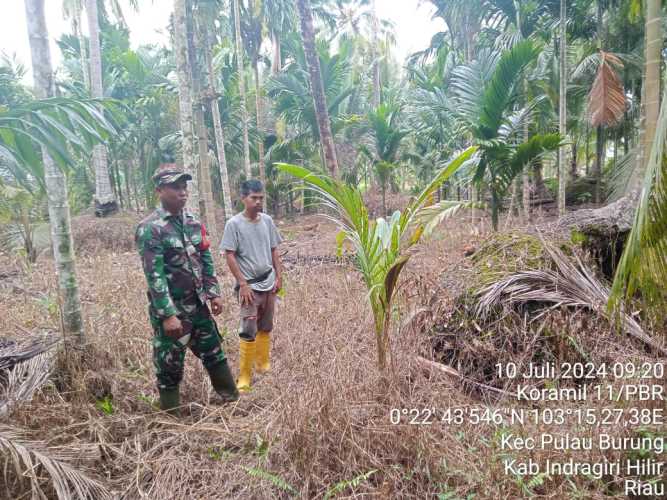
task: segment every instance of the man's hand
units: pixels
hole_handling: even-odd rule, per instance
[[[218,316],[222,311],[223,307],[223,303],[221,298],[219,297],[214,297],[216,298],[212,298],[210,302],[211,306],[211,311],[214,316]]]
[[[165,334],[169,337],[174,339],[178,339],[183,336],[183,329],[182,324],[178,317],[174,315],[164,320],[162,324]]]
[[[240,285],[239,294],[242,305],[251,305],[254,300],[254,295],[253,291],[247,283],[243,283],[245,284]]]
[[[282,285],[282,280],[280,275],[276,276],[276,277],[274,286],[272,290],[272,293],[276,294],[281,291]]]

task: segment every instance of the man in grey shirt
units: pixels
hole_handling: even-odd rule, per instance
[[[262,183],[257,180],[248,180],[241,183],[241,198],[245,210],[229,219],[225,227],[221,247],[231,272],[236,279],[240,303],[240,317],[239,374],[237,385],[239,391],[246,392],[251,388],[253,365],[259,374],[270,370],[270,334],[273,328],[273,319],[276,293],[280,290],[282,269],[278,252],[278,245],[282,239],[271,217],[263,213],[264,191]]]

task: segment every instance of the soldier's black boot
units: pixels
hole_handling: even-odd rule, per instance
[[[238,400],[239,394],[237,387],[226,360],[208,369],[212,385],[217,394],[219,395],[223,403],[232,402]]]
[[[161,410],[165,411],[172,415],[177,417],[180,416],[180,401],[179,388],[178,387],[171,389],[159,389],[160,406]]]

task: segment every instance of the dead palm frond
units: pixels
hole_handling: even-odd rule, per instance
[[[49,498],[44,490],[45,480],[44,474],[50,478],[50,486],[58,499],[64,500],[75,499],[102,499],[111,498],[109,491],[100,483],[75,468],[68,462],[85,459],[95,459],[97,454],[94,448],[85,449],[77,448],[49,448],[43,442],[27,440],[18,430],[10,426],[2,425],[0,429],[0,456],[4,457],[5,465],[3,469],[5,484],[11,484],[8,480],[8,473],[12,466],[17,478],[27,478],[30,482],[32,498],[37,499],[44,499]]]
[[[33,335],[21,340],[4,339],[0,339],[0,371],[9,369],[16,364],[39,355],[52,349],[60,340],[59,336],[54,335],[46,337],[39,335]]]
[[[486,317],[500,305],[515,306],[530,303],[553,304],[546,310],[564,307],[585,308],[611,320],[615,319],[606,307],[610,294],[610,288],[598,280],[575,255],[574,263],[557,248],[542,240],[543,245],[553,264],[550,268],[520,271],[508,274],[480,291],[476,312],[481,317]],[[667,349],[646,333],[635,319],[622,311],[618,317],[622,329],[629,335],[645,343],[664,355],[667,355]]]
[[[26,361],[20,362],[11,369],[6,372],[6,381],[0,387],[0,417],[5,416],[9,411],[12,406],[20,402],[29,401],[37,390],[46,383],[51,373],[53,356],[44,352],[32,357]]]
[[[624,63],[615,55],[604,51],[600,51],[600,63],[597,74],[590,91],[588,103],[588,112],[591,125],[595,127],[602,125],[607,126],[618,123],[622,118],[625,112],[626,106],[626,99],[622,82],[613,66],[622,68]]]

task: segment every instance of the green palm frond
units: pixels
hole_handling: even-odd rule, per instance
[[[562,142],[559,134],[538,134],[533,136],[527,141],[518,145],[508,157],[502,168],[497,168],[495,172],[495,188],[502,194],[506,193],[515,177],[528,165],[545,153],[558,150]]]
[[[530,40],[524,40],[503,53],[494,72],[491,80],[487,85],[484,92],[482,112],[480,118],[480,131],[483,137],[490,138],[495,136],[503,121],[503,113],[511,101],[514,88],[523,69],[537,57],[539,50]]]
[[[452,73],[451,87],[453,100],[453,108],[458,116],[471,126],[476,124],[482,112],[484,105],[483,101],[485,85],[491,79],[492,73],[498,63],[500,52],[487,49],[480,51],[476,60],[468,65],[462,65],[455,68]]]
[[[16,180],[26,179],[25,171],[43,187],[43,169],[39,146],[44,147],[60,167],[65,169],[74,163],[73,154],[87,154],[95,144],[103,142],[119,129],[116,112],[117,106],[112,100],[81,100],[62,98],[51,98],[31,102],[22,106],[6,110],[0,109],[0,161],[15,174]],[[30,190],[30,186],[23,186]]]
[[[504,113],[512,100],[515,87],[519,76],[526,66],[536,58],[539,51],[532,41],[525,40],[502,52],[483,52],[477,60],[469,66],[463,66],[456,69],[452,81],[452,89],[455,97],[457,112],[469,122],[475,136],[482,139],[491,139],[497,136],[499,129],[503,122]]]
[[[607,194],[606,201],[609,203],[616,201],[626,195],[631,188],[631,183],[638,165],[637,158],[637,149],[633,148],[626,154],[620,157],[610,169],[606,170],[603,174],[603,183],[607,188]]]
[[[415,218],[417,225],[423,227],[423,233],[419,235],[426,237],[432,234],[436,227],[444,221],[455,216],[460,210],[474,208],[484,209],[486,205],[475,202],[463,202],[444,200],[432,205],[423,207]]]
[[[665,144],[667,140],[667,89],[664,90],[655,137],[644,176],[633,225],[615,275],[610,302],[611,306],[619,306],[622,296],[630,300],[639,290],[644,300],[657,311],[663,311],[667,297],[663,288],[667,282],[667,164],[665,160]]]
[[[384,162],[392,163],[396,161],[399,147],[402,141],[408,134],[408,130],[401,128],[400,123],[401,106],[393,104],[383,103],[376,109],[368,113],[367,119],[369,128],[372,134],[375,143],[377,159]]]

